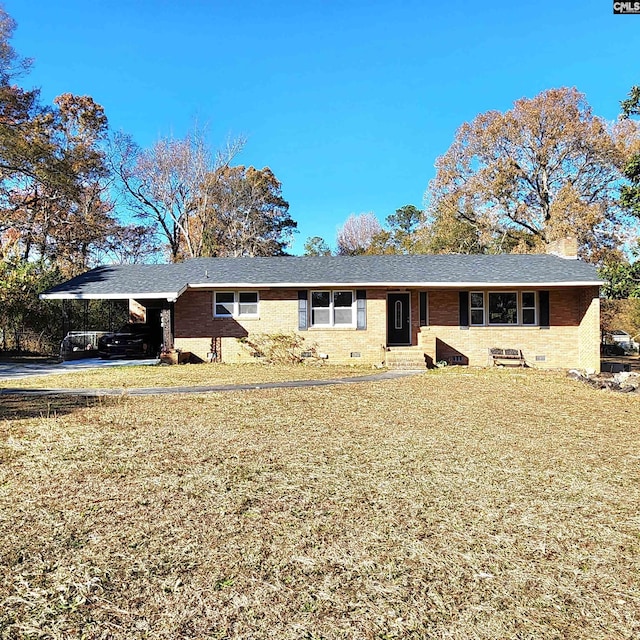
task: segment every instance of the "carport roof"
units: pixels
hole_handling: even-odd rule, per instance
[[[40,297],[47,299],[160,299],[175,300],[188,288],[374,287],[378,286],[436,288],[510,287],[597,286],[604,283],[598,277],[594,265],[550,255],[505,254],[501,255],[409,255],[229,258],[201,258],[175,264],[101,266],[46,291]]]

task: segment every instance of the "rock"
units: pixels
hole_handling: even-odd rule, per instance
[[[615,380],[622,385],[632,386],[636,389],[640,384],[640,375],[636,372],[621,372],[613,376]]]
[[[602,390],[609,390],[614,392],[629,393],[636,392],[640,393],[640,373],[624,371],[615,373],[605,372],[595,375],[591,375],[587,372],[583,373],[576,369],[572,369],[567,372],[567,376],[575,380],[577,380],[589,385],[595,389]]]

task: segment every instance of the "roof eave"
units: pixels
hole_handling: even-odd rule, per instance
[[[405,282],[401,281],[387,282],[354,281],[348,282],[327,282],[323,281],[311,282],[221,282],[191,283],[187,288],[198,289],[235,288],[316,288],[320,287],[331,288],[349,287],[353,288],[366,287],[441,288],[457,289],[464,288],[511,287],[519,288],[528,287],[551,287],[601,286],[606,283],[600,279],[591,281],[567,281],[551,282],[547,281],[533,282],[521,282],[517,281],[511,282],[493,281],[445,282],[437,281]]]
[[[104,300],[153,299],[166,299],[169,301],[175,301],[184,291],[184,289],[179,292],[151,292],[135,293],[131,292],[115,293],[105,293],[99,294],[95,293],[67,292],[43,293],[39,295],[39,298],[45,300]]]

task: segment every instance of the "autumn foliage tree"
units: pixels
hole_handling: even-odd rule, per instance
[[[410,254],[423,252],[423,240],[418,230],[424,225],[424,212],[413,205],[409,204],[396,209],[394,213],[386,217],[385,222],[386,228],[375,237],[371,246],[381,253]]]
[[[200,255],[213,257],[270,256],[283,255],[298,224],[289,215],[289,204],[283,197],[281,184],[269,167],[259,168],[240,166],[224,166],[207,176],[202,195],[205,204],[202,208],[204,218],[201,222],[202,250]]]
[[[0,7],[0,333],[5,347],[8,335],[14,335],[13,344],[21,347],[19,336],[26,331],[50,331],[54,324],[53,318],[60,310],[39,300],[37,294],[44,289],[91,266],[96,250],[118,226],[107,191],[109,178],[103,144],[107,129],[107,119],[103,109],[89,97],[62,93],[51,105],[41,104],[39,91],[20,88],[16,80],[29,68],[30,61],[20,57],[10,43],[16,24]]]
[[[484,251],[542,251],[549,242],[566,235],[578,236],[580,256],[596,262],[619,245],[621,232],[630,222],[618,203],[617,191],[629,149],[629,142],[638,133],[626,128],[623,136],[593,113],[584,96],[574,88],[549,89],[531,99],[524,98],[515,102],[513,108],[505,112],[492,111],[478,115],[473,121],[460,127],[450,148],[436,163],[437,173],[427,192],[432,224],[441,226],[441,233],[446,234],[450,225],[462,225],[467,237],[474,240],[467,246]]]
[[[631,213],[635,216],[640,219],[640,149],[637,147],[627,160],[623,170],[625,176],[630,183],[621,187],[621,204]],[[622,118],[626,120],[633,116],[640,116],[640,86],[635,86],[630,90],[629,97],[621,102],[622,112]]]
[[[14,259],[54,261],[69,273],[86,268],[92,245],[104,238],[107,228],[114,224],[105,190],[106,169],[101,145],[107,129],[107,120],[103,109],[88,96],[60,95],[51,106],[41,105],[38,90],[25,90],[17,85],[16,79],[29,69],[31,61],[21,57],[13,48],[10,41],[16,25],[10,16],[0,7],[0,234],[12,230]]]
[[[4,206],[0,215],[0,226],[6,229],[10,227],[19,231],[23,259],[37,259],[57,263],[64,273],[71,275],[89,267],[92,251],[108,234],[117,223],[112,213],[112,205],[107,193],[108,175],[100,145],[107,128],[107,121],[102,108],[89,97],[64,94],[56,99],[53,107],[40,110],[28,123],[27,140],[33,140],[41,151],[47,149],[33,171],[33,165],[12,171],[3,184]],[[25,152],[22,159],[29,160]]]
[[[614,257],[601,266],[599,273],[606,283],[602,290],[604,296],[611,299],[623,299],[632,298],[640,301],[640,244],[638,241],[631,253],[631,260],[626,256]],[[636,140],[636,145],[629,148],[631,152],[623,168],[623,173],[628,182],[620,187],[620,204],[631,215],[640,220],[640,143]],[[628,98],[621,102],[622,113],[621,118],[621,123],[628,123],[630,117],[640,115],[640,87],[632,87]],[[609,304],[608,311],[610,316],[615,317],[613,310],[620,308]],[[640,322],[636,325],[640,328]]]

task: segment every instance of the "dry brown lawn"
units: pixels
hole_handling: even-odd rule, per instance
[[[551,373],[450,369],[404,379],[333,387],[267,390],[208,395],[93,399],[0,397],[0,638],[231,639],[311,639],[472,638],[619,639],[640,637],[640,396],[598,391]]]
[[[206,386],[236,384],[248,384],[294,380],[326,379],[359,376],[376,373],[371,367],[359,366],[342,366],[315,364],[289,365],[271,365],[250,363],[241,365],[213,364],[181,365],[177,366],[157,365],[133,365],[99,368],[62,374],[38,376],[11,380],[0,380],[0,388],[57,388],[61,389],[78,388],[133,388],[187,386]]]

